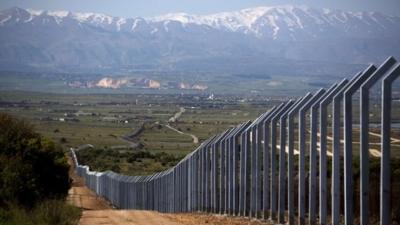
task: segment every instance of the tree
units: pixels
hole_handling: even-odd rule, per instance
[[[64,137],[61,137],[60,139],[60,143],[66,143],[67,141],[68,140]]]
[[[43,137],[33,130],[33,126],[24,120],[18,119],[8,114],[0,113],[0,207],[10,202],[12,202],[30,207],[42,200],[55,197],[65,197],[70,186],[70,182],[68,173],[69,167],[65,156],[61,149],[55,145],[52,141]]]

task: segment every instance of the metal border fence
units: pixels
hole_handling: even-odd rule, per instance
[[[391,224],[390,193],[390,147],[392,88],[393,81],[400,76],[400,65],[393,57],[389,58],[377,68],[373,65],[358,73],[350,80],[344,79],[327,89],[321,89],[314,93],[308,93],[303,97],[296,100],[290,100],[272,108],[253,121],[248,121],[209,138],[172,168],[161,172],[146,176],[126,176],[109,171],[103,172],[90,171],[88,166],[79,164],[73,148],[71,151],[77,174],[85,179],[86,186],[109,201],[118,208],[129,209],[155,210],[161,212],[194,212],[198,211],[268,219],[281,223],[295,224],[340,224],[342,219],[346,225],[354,224],[354,190],[352,166],[353,146],[353,112],[354,96],[359,90],[360,124],[360,224],[368,224],[369,148],[369,91],[374,84],[381,83],[381,166],[380,189],[380,224],[387,225]],[[332,174],[328,177],[327,160],[328,131],[331,131],[332,153]],[[328,207],[328,178],[330,178],[331,207]],[[295,159],[294,154],[296,147],[298,156],[298,169],[294,167]],[[344,199],[340,199],[340,185],[343,185]],[[345,208],[343,216],[340,211],[341,203]],[[339,167],[343,156],[344,169]],[[306,160],[309,160],[309,168],[306,172]],[[309,146],[305,143],[309,132]],[[343,184],[340,183],[340,176],[344,177]],[[295,200],[296,193],[298,197],[296,207]],[[332,120],[328,122],[329,113]],[[345,138],[342,144],[341,135]],[[299,190],[295,193],[295,185]],[[328,215],[332,216],[328,223]]]

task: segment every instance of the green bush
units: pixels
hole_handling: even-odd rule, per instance
[[[17,119],[5,113],[0,113],[0,205],[0,209],[11,203],[27,207],[33,207],[36,203],[45,199],[57,197],[65,197],[70,186],[69,176],[68,174],[69,166],[62,150],[56,146],[53,142],[43,137],[34,131],[32,126],[24,120]]]
[[[185,155],[175,155],[164,152],[153,153],[148,151],[137,151],[123,152],[113,149],[87,149],[76,152],[78,160],[81,164],[88,165],[91,170],[100,171],[112,170],[112,171],[130,175],[138,175],[149,174],[167,169],[177,164]]]
[[[31,209],[27,209],[13,204],[8,206],[8,210],[0,210],[0,225],[54,225],[72,225],[77,224],[81,214],[81,210],[80,209],[68,204],[61,200],[47,200],[38,204]]]

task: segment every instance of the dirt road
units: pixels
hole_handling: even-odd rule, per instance
[[[171,117],[168,121],[167,125],[164,125],[168,128],[182,135],[186,135],[190,136],[193,140],[194,145],[195,144],[198,144],[199,140],[195,135],[187,133],[185,133],[171,126],[170,123],[173,123],[177,121],[185,111],[186,111],[184,107],[180,107],[180,110]]]
[[[162,214],[150,211],[128,210],[88,210],[84,211],[78,225],[95,225],[99,224],[106,225],[180,225],[182,224]]]
[[[199,140],[198,137],[192,134],[181,132],[183,131],[180,131],[173,127],[169,125],[164,125],[168,128],[182,135],[187,135],[191,137],[193,139],[193,143],[196,144],[200,141]]]
[[[70,158],[68,159],[70,166],[71,164],[70,176],[72,180],[72,186],[69,191],[68,193],[67,202],[85,210],[93,210],[108,209],[112,209],[111,205],[105,200],[97,196],[94,192],[87,188],[84,184],[83,178],[80,177],[75,174],[72,168],[72,162]]]
[[[168,122],[172,122],[173,123],[177,121],[180,117],[186,110],[184,107],[180,107],[179,111],[176,113],[170,118],[169,118]]]
[[[105,225],[258,225],[267,224],[260,221],[252,220],[245,218],[232,217],[220,215],[196,214],[163,214],[151,211],[129,210],[88,210],[84,211],[78,225],[96,225],[100,224]]]

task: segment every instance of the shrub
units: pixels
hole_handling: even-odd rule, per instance
[[[67,139],[65,137],[61,137],[60,139],[60,143],[67,143]]]
[[[22,208],[17,205],[12,204],[8,206],[10,210],[4,211],[0,211],[0,224],[15,225],[72,225],[77,224],[81,214],[81,210],[78,208],[68,204],[61,200],[47,200],[40,203],[32,209],[28,209]]]
[[[27,207],[31,207],[40,200],[56,197],[63,197],[67,194],[70,184],[68,172],[69,166],[62,150],[51,141],[34,132],[32,126],[24,120],[17,119],[5,113],[0,113],[0,204],[0,208],[10,202]]]
[[[111,167],[111,171],[116,172],[114,173],[119,173],[121,169],[120,169],[119,165],[115,164],[114,163]]]

